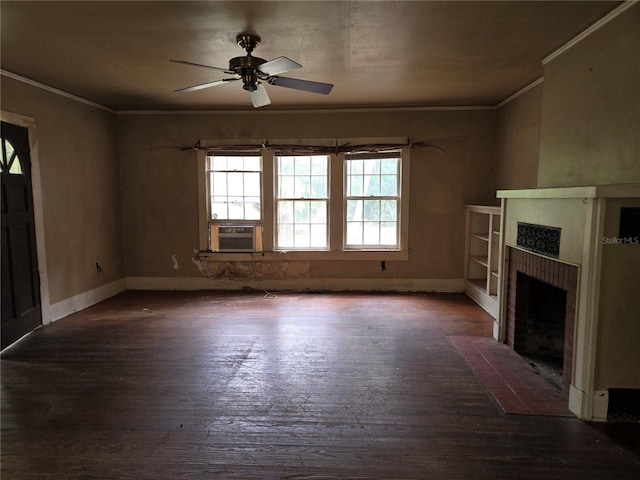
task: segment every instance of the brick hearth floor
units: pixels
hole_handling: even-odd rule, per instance
[[[558,416],[574,416],[568,409],[568,399],[547,380],[539,374],[535,370],[530,364],[508,346],[500,343],[491,337],[452,336],[448,337],[465,358],[487,389],[506,413],[511,414]]]

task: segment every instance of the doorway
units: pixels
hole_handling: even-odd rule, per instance
[[[28,128],[1,121],[0,129],[2,154],[0,163],[1,191],[2,255],[1,264],[2,278],[1,321],[1,349],[5,348],[41,324],[42,320],[35,228],[29,137]]]

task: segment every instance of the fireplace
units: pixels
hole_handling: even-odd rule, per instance
[[[506,256],[507,278],[507,314],[506,343],[524,357],[537,364],[550,375],[549,380],[557,384],[568,397],[572,376],[572,367],[577,281],[578,271],[577,267],[515,248],[508,247]]]
[[[561,390],[568,398],[568,408],[580,419],[606,422],[610,405],[615,410],[619,391],[640,395],[640,378],[637,373],[640,356],[637,341],[640,330],[637,314],[640,309],[639,281],[636,268],[640,263],[640,227],[637,220],[640,209],[640,185],[627,184],[509,190],[498,191],[502,204],[501,212],[499,314],[494,329],[494,338],[506,343],[522,355],[545,356],[561,361]]]

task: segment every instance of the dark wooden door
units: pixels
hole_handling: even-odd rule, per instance
[[[2,159],[0,165],[1,187],[1,202],[2,250],[1,267],[2,273],[1,296],[1,348],[4,348],[41,324],[41,308],[34,219],[28,129],[7,123],[1,122]]]

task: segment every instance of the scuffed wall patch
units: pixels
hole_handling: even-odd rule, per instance
[[[203,276],[217,278],[258,278],[262,279],[279,278],[310,278],[310,263],[303,261],[280,261],[274,262],[260,261],[254,262],[250,261],[224,262],[206,260],[194,258],[194,262]]]

